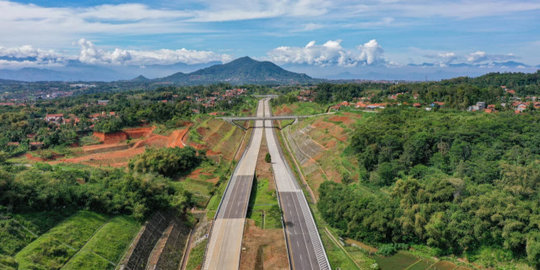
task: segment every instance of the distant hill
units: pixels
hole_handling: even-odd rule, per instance
[[[186,74],[181,72],[162,78],[153,80],[160,82],[169,82],[177,84],[193,85],[204,84],[209,84],[221,82],[225,82],[233,84],[300,84],[320,81],[305,74],[296,73],[288,71],[278,66],[271,62],[265,61],[257,61],[249,57],[242,57],[226,64],[218,64]]]
[[[132,82],[148,82],[151,80],[142,75],[140,75],[135,78],[130,80]]]

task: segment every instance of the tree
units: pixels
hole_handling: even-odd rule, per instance
[[[176,147],[174,148],[148,149],[142,154],[129,161],[129,168],[134,171],[146,173],[152,172],[171,177],[178,175],[183,175],[188,173],[202,161],[202,156],[197,155],[197,151],[193,148],[188,146],[189,147],[181,148]]]
[[[265,158],[265,162],[267,163],[271,163],[271,155],[268,153],[266,153]]]
[[[536,231],[537,232],[532,232],[528,235],[527,240],[526,247],[527,259],[531,265],[537,268],[537,270],[540,266],[540,232]]]

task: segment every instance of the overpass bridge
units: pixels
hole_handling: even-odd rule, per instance
[[[221,117],[219,118],[237,126],[244,130],[246,130],[246,128],[241,125],[237,124],[236,121],[264,121],[265,124],[267,120],[271,121],[276,120],[294,120],[294,121],[282,127],[283,128],[289,125],[297,123],[299,119],[307,118],[316,116],[329,114],[333,114],[333,112],[331,113],[327,113],[311,115],[301,115],[267,116],[259,116],[237,117]]]

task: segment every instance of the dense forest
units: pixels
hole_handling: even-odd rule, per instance
[[[131,173],[118,169],[99,169],[85,167],[38,164],[29,168],[21,166],[3,165],[0,169],[0,211],[14,212],[37,211],[71,209],[87,209],[102,213],[114,215],[124,214],[131,215],[142,221],[150,214],[158,210],[174,209],[181,215],[185,214],[185,209],[192,204],[190,194],[178,187],[172,185],[171,181],[164,177],[154,174],[139,174]]]
[[[319,208],[324,218],[345,236],[375,244],[388,243],[419,243],[433,247],[438,255],[464,255],[473,260],[477,259],[487,266],[495,266],[498,260],[521,259],[536,267],[540,267],[540,114],[534,112],[527,114],[517,115],[512,112],[502,112],[498,114],[472,113],[454,111],[428,112],[411,108],[394,108],[385,110],[367,119],[356,130],[350,142],[349,150],[359,162],[364,172],[357,181],[349,184],[326,182],[321,185]],[[489,257],[485,254],[497,254],[496,258]]]
[[[481,101],[488,103],[507,103],[511,100],[512,95],[504,92],[501,86],[506,86],[507,89],[515,90],[517,95],[522,97],[530,95],[540,96],[540,71],[533,73],[491,73],[475,78],[463,77],[437,82],[395,83],[353,83],[339,84],[321,83],[314,89],[316,102],[324,104],[328,104],[345,101],[353,101],[354,98],[365,96],[370,98],[372,102],[384,102],[388,95],[400,93],[406,93],[398,97],[398,102],[419,102],[428,104],[435,101],[444,102],[446,103],[445,107],[459,109],[465,109],[469,106]]]

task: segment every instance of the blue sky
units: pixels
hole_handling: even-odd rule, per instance
[[[48,0],[44,1],[0,1],[0,68],[61,66],[68,60],[78,60],[85,63],[105,65],[142,65],[183,63],[198,64],[216,61],[226,62],[245,55],[262,60],[270,60],[289,67],[299,66],[308,72],[319,73],[335,70],[356,73],[374,66],[393,68],[411,64],[432,63],[442,69],[462,63],[485,68],[498,62],[513,61],[534,67],[540,64],[540,1],[510,0],[487,1],[483,0],[429,1],[371,0],[364,1],[320,0],[257,0],[145,1],[72,1]]]

